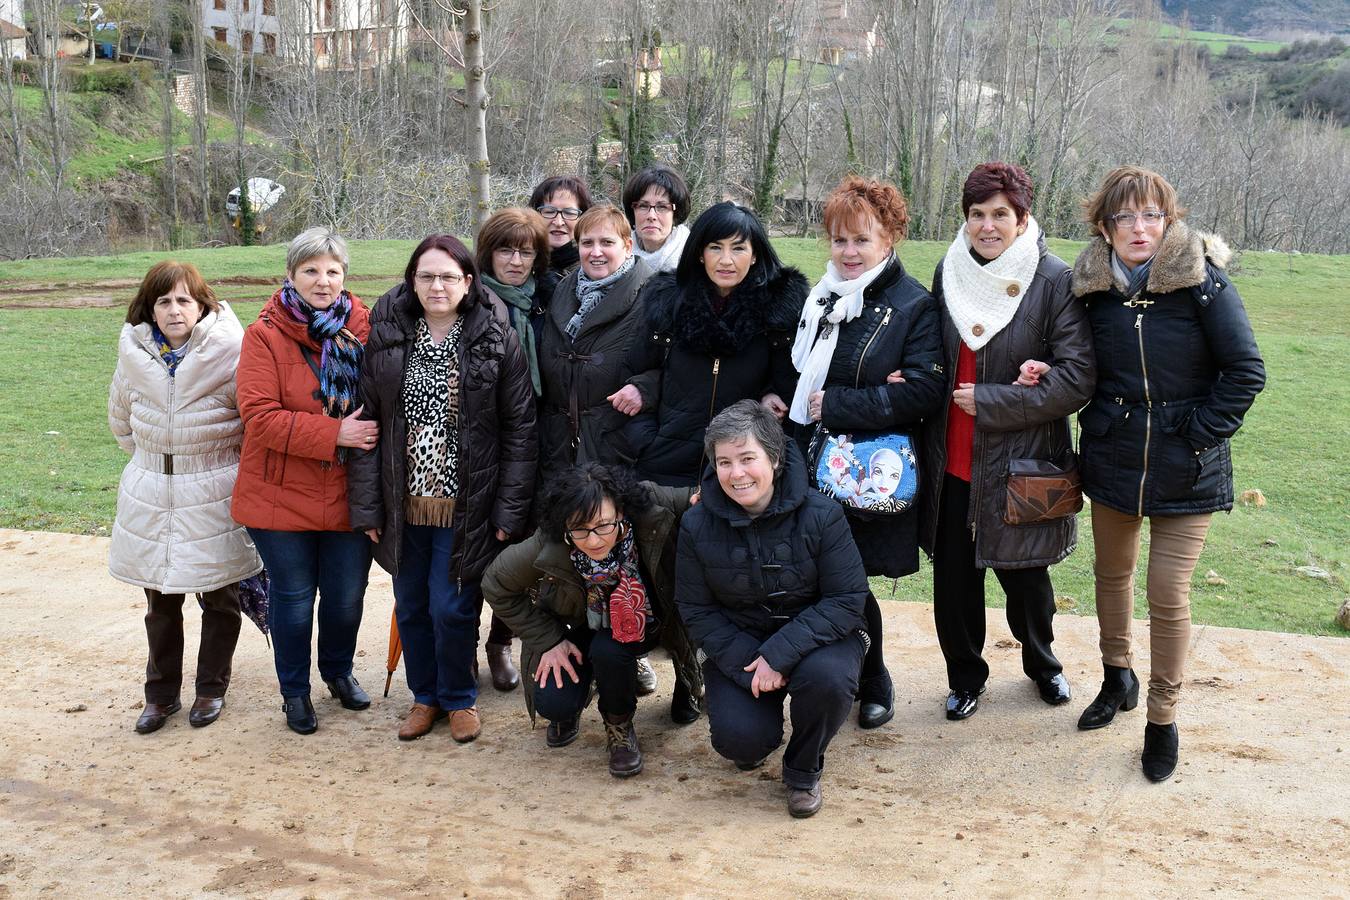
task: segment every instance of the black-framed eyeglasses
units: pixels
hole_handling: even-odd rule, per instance
[[[574,207],[555,207],[551,205],[544,205],[535,209],[545,220],[551,220],[560,215],[567,221],[574,221],[580,217],[582,210]]]
[[[507,261],[518,255],[523,262],[531,262],[536,258],[537,254],[535,250],[506,247],[499,247],[493,250],[495,257]]]
[[[575,544],[585,540],[592,534],[601,538],[607,538],[615,533],[622,526],[620,521],[602,522],[593,528],[572,528],[567,530],[566,534]]]
[[[671,204],[663,202],[652,203],[642,202],[638,202],[633,204],[634,213],[640,216],[655,212],[657,215],[662,216],[673,214],[675,207]]]

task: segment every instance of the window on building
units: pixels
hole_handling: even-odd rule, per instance
[[[244,52],[249,53],[253,52],[254,40],[254,35],[250,32],[245,32],[242,36],[242,48]]]
[[[242,11],[246,12],[250,11],[251,7],[251,0],[242,0]]]
[[[268,16],[276,16],[276,4],[275,0],[262,0],[262,14]]]
[[[215,41],[222,43],[227,43],[227,29],[218,27],[213,29],[213,36]]]
[[[263,33],[263,39],[264,53],[275,56],[277,51],[276,35],[268,33]]]
[[[317,56],[326,56],[328,52],[327,45],[327,40],[326,36],[319,35],[314,37],[314,51]]]
[[[322,0],[322,4],[320,10],[320,27],[332,27],[334,16],[334,5],[333,0]]]
[[[214,10],[226,10],[226,0],[214,0],[213,5]]]

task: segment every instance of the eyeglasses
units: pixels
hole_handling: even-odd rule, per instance
[[[424,286],[430,286],[439,281],[444,285],[448,287],[455,287],[465,280],[463,275],[459,274],[451,273],[440,274],[427,272],[417,272],[414,277],[415,282],[419,285]]]
[[[582,210],[574,207],[566,207],[560,208],[549,205],[545,205],[535,209],[545,220],[551,220],[560,215],[567,221],[574,221],[580,217]]]
[[[1166,214],[1160,211],[1148,210],[1139,213],[1129,212],[1122,212],[1108,217],[1119,229],[1128,229],[1134,226],[1136,220],[1141,219],[1146,226],[1156,226],[1165,220]]]
[[[653,212],[660,216],[671,215],[674,211],[675,207],[669,203],[659,202],[654,204],[643,202],[633,203],[633,209],[636,214],[642,216]]]
[[[620,527],[620,521],[602,523],[592,528],[576,528],[568,529],[567,534],[573,543],[578,543],[587,539],[592,534],[601,538],[606,538],[615,533]]]
[[[504,261],[508,261],[518,255],[523,263],[533,261],[536,257],[536,251],[532,249],[524,249],[505,247],[499,247],[494,250],[494,256]]]

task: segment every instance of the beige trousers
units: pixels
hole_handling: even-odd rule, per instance
[[[1147,721],[1164,726],[1174,722],[1190,635],[1191,618],[1189,600],[1191,578],[1204,544],[1213,513],[1150,517],[1150,545],[1145,586],[1149,613],[1151,666],[1148,680]],[[1100,646],[1104,664],[1132,669],[1131,628],[1134,599],[1134,575],[1140,549],[1140,535],[1144,517],[1129,515],[1093,502],[1091,512],[1095,552],[1094,566],[1096,605],[1100,629]]]

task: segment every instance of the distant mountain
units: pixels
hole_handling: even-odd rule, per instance
[[[1161,7],[1166,14],[1178,20],[1188,12],[1192,28],[1199,30],[1244,34],[1270,34],[1293,31],[1310,31],[1325,34],[1350,34],[1350,0],[1263,0],[1257,3],[1250,0],[1161,0]]]

